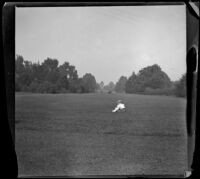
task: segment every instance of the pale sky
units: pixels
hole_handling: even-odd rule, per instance
[[[95,76],[97,83],[102,81],[106,84],[111,81],[116,82],[122,75],[129,77],[133,71],[137,73],[140,69],[150,65],[157,64],[167,73],[171,80],[178,80],[186,70],[186,14],[184,5],[179,5],[175,6],[132,6],[76,7],[48,7],[16,8],[16,54],[22,55],[25,60],[36,62],[42,62],[48,57],[55,58],[59,61],[59,65],[66,61],[75,66],[78,72],[80,78],[86,73],[91,73]]]

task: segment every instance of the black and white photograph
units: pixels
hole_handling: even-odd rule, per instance
[[[105,176],[114,175],[182,175],[188,170],[187,157],[186,104],[186,5],[161,5],[145,6],[139,5],[137,6],[78,6],[56,7],[16,7],[15,12],[15,148],[17,157],[19,177],[34,176]]]

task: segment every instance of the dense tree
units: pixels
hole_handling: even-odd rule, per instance
[[[62,65],[58,66],[58,60],[49,58],[45,59],[42,64],[38,63],[33,63],[24,60],[22,56],[18,55],[17,54],[15,62],[15,83],[16,91],[25,91],[45,93],[69,92],[79,93],[90,92],[94,92],[97,88],[95,77],[91,73],[86,73],[82,78],[78,78],[78,73],[74,66],[69,64],[69,62],[64,62]]]
[[[126,92],[129,93],[145,92],[146,89],[163,89],[170,88],[172,84],[169,77],[168,77],[166,73],[162,71],[160,67],[156,64],[155,65],[149,66],[144,68],[139,71],[137,75],[136,75],[133,73],[131,77],[127,80],[126,87]]]
[[[20,55],[16,55],[15,66],[15,72],[18,74],[22,74],[23,73],[25,69],[24,64],[24,60],[22,56]]]
[[[94,76],[90,73],[87,73],[83,76],[82,81],[82,85],[84,92],[88,93],[91,92],[95,92],[97,85],[96,84],[96,80]]]
[[[127,79],[127,81],[125,85],[125,92],[128,93],[134,93],[138,91],[137,89],[138,87],[138,78],[136,74],[135,73],[134,71],[131,76]]]
[[[103,92],[104,84],[104,82],[102,80],[100,83],[96,83],[96,87],[97,85],[96,90],[96,91],[101,92]]]
[[[41,65],[42,66],[43,80],[43,81],[47,81],[53,83],[55,83],[57,80],[59,76],[58,71],[58,60],[56,59],[47,58]]]
[[[22,91],[43,92],[50,92],[52,93],[62,91],[69,91],[69,89],[73,89],[69,86],[75,84],[75,82],[78,78],[78,75],[75,66],[71,65],[67,62],[59,66],[58,65],[58,60],[49,58],[45,59],[42,64],[38,63],[32,63],[28,61],[25,61],[22,56],[18,55],[16,56],[15,65],[15,87],[16,91]]]
[[[31,71],[31,63],[27,61],[25,61],[21,55],[17,55],[16,57],[15,66],[15,73],[16,71],[15,80],[15,86],[17,91],[19,91],[26,86],[26,87],[29,86],[32,80]]]
[[[68,79],[71,80],[76,79],[78,78],[77,69],[76,71],[75,66],[69,64],[69,62],[64,62],[64,64],[59,66],[59,72],[60,76],[64,77],[62,76],[64,76]]]
[[[73,80],[70,84],[70,92],[77,93],[83,93],[87,92],[84,86],[83,79],[81,78],[77,78],[79,79]]]
[[[96,88],[97,90],[101,90],[100,83],[97,82],[96,84]]]
[[[186,97],[186,74],[182,75],[182,76],[179,81],[175,82],[175,95],[181,97]]]
[[[156,64],[154,64],[154,65],[146,67],[140,70],[138,76],[139,80],[141,81],[144,86],[144,88],[148,87],[154,89],[166,88],[171,86],[171,82],[170,79],[165,72],[162,71],[160,67]]]
[[[59,66],[58,71],[59,71],[59,75],[58,84],[61,88],[63,88],[67,90],[69,90],[70,86],[71,83],[71,85],[75,84],[75,82],[78,78],[77,69],[76,71],[75,66],[69,64],[69,62],[65,62],[63,65]]]
[[[112,82],[110,82],[102,88],[104,89],[104,90],[108,92],[113,92],[115,88],[115,86],[114,82],[110,81]]]
[[[63,76],[59,76],[59,77],[56,83],[58,87],[58,88],[66,90],[69,90],[70,86],[69,79],[68,81],[67,77]]]
[[[116,92],[121,92],[119,93],[125,92],[125,88],[127,80],[127,77],[123,76],[121,76],[116,84],[115,89]]]
[[[46,82],[41,83],[39,87],[38,91],[44,93],[57,93],[58,91],[58,86],[57,88],[56,84],[54,84],[48,81],[44,81]]]
[[[165,72],[162,71],[160,67],[156,64],[151,66],[148,66],[140,70],[137,75],[133,72],[131,76],[127,79],[125,76],[121,76],[115,86],[114,82],[111,82],[105,86],[102,80],[98,85],[95,78],[91,73],[87,73],[81,78],[79,78],[76,68],[68,62],[65,62],[61,65],[59,65],[58,60],[49,58],[45,59],[42,63],[32,63],[26,60],[20,55],[16,55],[15,64],[15,91],[26,91],[44,93],[54,93],[65,92],[82,93],[86,93],[95,92],[96,90],[104,92],[111,92],[113,91],[131,93],[159,94],[165,94],[170,95],[174,94],[178,96],[186,96],[186,75],[183,75],[181,79],[173,83],[171,81]]]
[[[43,81],[44,80],[43,71],[42,67],[39,62],[37,63],[33,63],[32,66],[32,74],[33,78],[32,79],[33,81],[37,81],[39,83]]]
[[[104,86],[104,82],[102,80],[100,83],[100,87],[102,90]]]

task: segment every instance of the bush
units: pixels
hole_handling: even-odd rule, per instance
[[[59,90],[58,88],[58,93],[70,93],[70,91],[65,89],[66,88],[60,88]]]
[[[158,89],[153,89],[149,87],[148,86],[145,90],[144,94],[155,95],[174,95],[174,88],[173,87],[169,88],[165,88],[161,89],[157,88]]]
[[[41,83],[39,87],[38,91],[44,93],[57,93],[58,91],[58,89],[56,85],[50,82],[46,81],[42,83]]]
[[[28,88],[25,90],[24,91],[29,91],[29,92],[38,92],[39,83],[38,82],[35,82],[35,81],[31,82],[31,84],[28,86]],[[23,90],[22,91],[23,91]]]
[[[186,80],[186,74],[182,75],[182,76],[180,80],[176,82],[175,87],[175,95],[179,97],[186,97],[186,90],[187,92],[186,87],[186,82],[187,78]]]
[[[58,92],[58,88],[55,84],[49,83],[51,82],[46,81],[42,83],[39,83],[35,81],[31,83],[28,88],[25,88],[24,91],[29,91],[35,93],[39,92],[40,93],[56,93]]]

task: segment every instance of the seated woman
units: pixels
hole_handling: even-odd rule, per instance
[[[125,111],[125,106],[120,99],[119,101],[118,99],[117,104],[117,105],[113,111],[112,109],[112,112],[123,111]]]

